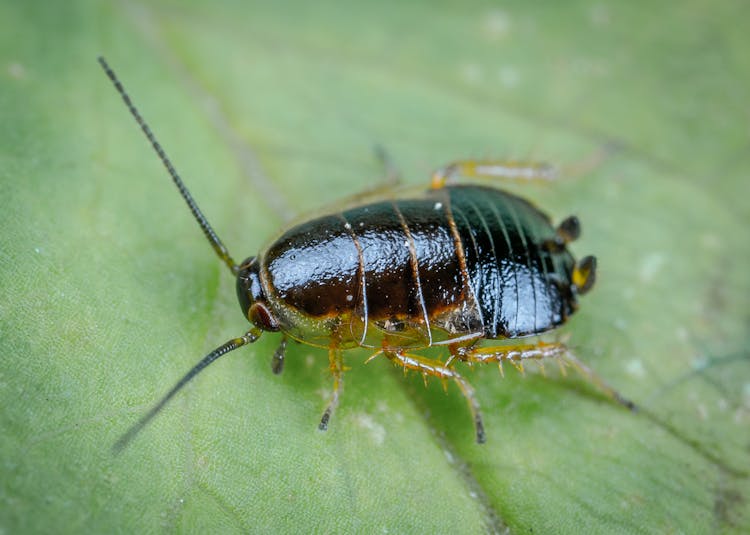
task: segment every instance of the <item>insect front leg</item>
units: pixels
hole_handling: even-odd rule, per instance
[[[502,375],[503,373],[503,362],[509,362],[523,374],[525,361],[536,361],[544,374],[543,359],[555,359],[560,367],[561,372],[565,374],[566,366],[572,367],[582,376],[607,396],[630,410],[635,410],[636,406],[633,402],[625,398],[590,368],[577,359],[564,344],[558,342],[550,343],[540,341],[534,344],[521,344],[487,347],[456,347],[452,354],[453,358],[469,363],[482,363],[497,362]]]
[[[406,370],[413,370],[423,374],[423,376],[432,376],[440,378],[441,380],[452,379],[457,385],[468,402],[469,408],[471,412],[475,427],[477,444],[484,443],[486,439],[481,411],[473,387],[457,372],[440,361],[426,358],[421,356],[400,351],[384,351],[385,356],[390,360],[395,363],[402,366]]]
[[[318,428],[322,431],[327,430],[329,421],[339,402],[339,396],[342,384],[343,371],[343,365],[342,350],[332,347],[329,350],[329,368],[333,377],[333,388],[331,400],[328,405],[323,414]]]
[[[459,160],[440,168],[433,173],[431,183],[432,189],[439,189],[459,181],[460,177],[467,178],[493,179],[528,180],[552,180],[558,177],[556,170],[548,164],[535,162],[510,160]]]
[[[273,373],[277,375],[282,373],[285,360],[285,355],[287,343],[287,339],[286,335],[283,335],[279,346],[276,350],[272,358],[271,368]]]

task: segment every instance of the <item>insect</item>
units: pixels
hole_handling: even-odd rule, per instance
[[[326,349],[333,381],[331,398],[318,427],[324,431],[339,401],[343,372],[343,351],[356,347],[371,348],[371,360],[380,355],[406,369],[456,384],[468,402],[478,444],[486,440],[479,403],[472,387],[456,369],[455,363],[498,363],[509,362],[522,371],[525,360],[556,359],[561,366],[571,365],[607,395],[629,408],[635,406],[616,392],[558,342],[550,343],[530,338],[560,326],[578,307],[578,297],[589,291],[595,281],[596,259],[590,255],[577,262],[566,246],[580,235],[579,220],[571,215],[554,228],[548,216],[523,199],[499,189],[462,182],[463,178],[486,179],[546,177],[550,170],[544,165],[494,161],[460,161],[437,170],[428,189],[402,198],[386,196],[295,225],[257,255],[237,264],[207,221],[161,147],[107,62],[98,60],[160,158],[214,250],[235,277],[240,309],[252,325],[245,333],[212,350],[114,444],[114,451],[122,450],[180,389],[217,358],[259,339],[263,332],[282,332],[281,342],[271,361],[274,374],[282,371],[288,338]],[[444,346],[450,355],[446,362],[424,356],[419,351],[432,346]],[[498,341],[485,347],[482,341]]]

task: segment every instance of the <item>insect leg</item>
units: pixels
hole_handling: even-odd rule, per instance
[[[540,360],[544,358],[561,358],[568,350],[564,344],[540,342],[533,344],[524,344],[482,347],[457,347],[451,356],[466,363],[482,363],[497,362],[502,372],[502,364],[505,360],[515,366],[520,372],[524,371],[523,364],[524,360]]]
[[[460,177],[468,178],[491,179],[532,180],[551,180],[557,178],[557,172],[553,167],[547,164],[534,162],[509,160],[460,160],[451,163],[435,171],[432,176],[431,185],[432,189],[440,189],[447,185],[456,183]]]
[[[590,382],[596,386],[609,397],[629,410],[636,411],[637,407],[634,402],[624,397],[616,390],[612,387],[590,368],[574,356],[571,352],[567,351],[563,356],[562,359],[572,366],[584,377]]]
[[[327,430],[329,421],[338,404],[342,381],[343,368],[342,351],[337,348],[329,348],[329,368],[333,376],[333,387],[332,398],[323,414],[318,428],[322,431]]]
[[[384,171],[383,185],[381,187],[389,188],[399,186],[402,180],[402,176],[400,171],[395,164],[391,156],[385,148],[379,144],[374,145],[374,151],[375,157],[382,167]]]
[[[523,362],[529,360],[541,361],[546,358],[556,358],[563,372],[566,365],[572,366],[577,372],[607,396],[630,410],[635,410],[636,406],[633,402],[625,398],[590,368],[577,359],[563,343],[549,343],[541,341],[535,344],[521,344],[505,346],[457,348],[455,354],[456,359],[469,363],[482,363],[497,362],[502,372],[502,364],[505,360],[510,363],[523,373]]]
[[[282,373],[283,369],[287,343],[287,339],[286,335],[283,335],[279,346],[276,350],[272,358],[271,368],[273,373],[277,375]]]
[[[380,199],[386,195],[401,184],[401,173],[393,162],[390,156],[383,147],[379,145],[375,145],[373,150],[378,163],[382,165],[383,169],[383,176],[372,185],[362,190],[339,201],[338,204],[342,206],[346,206],[363,203],[373,199]]]
[[[471,412],[475,427],[476,435],[476,441],[480,444],[485,442],[485,432],[480,407],[473,388],[458,372],[446,366],[440,361],[426,358],[421,356],[400,351],[384,351],[385,356],[405,369],[417,371],[425,375],[429,375],[437,377],[441,379],[451,379],[455,381],[468,403]]]

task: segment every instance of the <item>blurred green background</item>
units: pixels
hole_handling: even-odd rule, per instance
[[[747,2],[346,2],[18,2],[0,0],[0,478],[0,532],[344,532],[415,533],[747,532],[750,528],[750,273],[750,197],[749,10]],[[108,450],[117,437],[207,351],[245,330],[231,278],[213,255],[154,155],[95,61],[106,55],[151,124],[208,217],[237,259],[254,254],[290,219],[375,185],[383,173],[371,152],[376,143],[386,147],[409,184],[425,184],[433,168],[461,157],[535,158],[564,166],[569,175],[556,183],[513,187],[559,219],[575,212],[585,232],[574,251],[599,257],[599,281],[566,329],[578,356],[644,408],[635,416],[606,400],[579,379],[509,373],[503,381],[494,368],[465,370],[483,406],[489,442],[477,447],[464,401],[456,388],[407,376],[380,359],[363,366],[367,352],[348,352],[343,400],[326,434],[315,430],[330,387],[325,353],[293,343],[284,375],[272,376],[269,361],[279,339],[272,335],[219,361],[190,386],[117,458]]]

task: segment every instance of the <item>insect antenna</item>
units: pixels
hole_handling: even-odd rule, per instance
[[[105,72],[112,82],[125,103],[128,109],[149,141],[173,180],[183,198],[186,202],[197,222],[216,253],[235,275],[239,272],[239,268],[230,255],[227,249],[217,235],[199,208],[166,154],[149,127],[138,111],[114,72],[109,66],[104,58],[100,56],[98,60]]]
[[[120,453],[135,437],[164,407],[175,395],[179,391],[199,373],[209,365],[222,356],[244,345],[255,342],[260,336],[260,331],[256,329],[252,329],[240,337],[231,340],[220,346],[207,355],[176,383],[168,393],[134,424],[116,441],[112,447],[112,452],[116,455]]]

